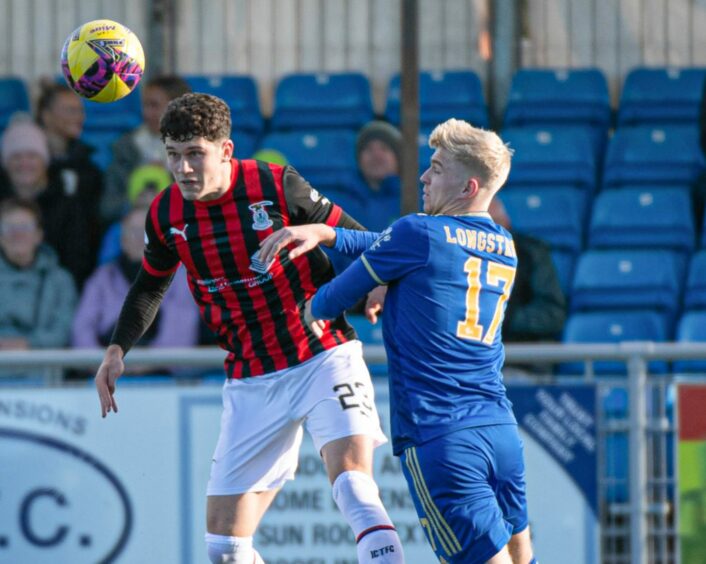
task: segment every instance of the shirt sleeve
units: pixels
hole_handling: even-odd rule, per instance
[[[283,185],[289,213],[292,224],[297,225],[316,223],[324,223],[332,227],[343,227],[351,229],[363,230],[364,228],[361,224],[351,217],[340,207],[321,194],[315,189],[291,166],[286,166],[283,175]]]
[[[352,230],[337,227],[333,229],[336,233],[336,240],[333,248],[338,252],[349,257],[356,257],[371,246],[380,236],[380,233],[375,232]]]
[[[162,277],[171,275],[176,271],[179,266],[180,262],[179,256],[166,245],[165,234],[157,223],[155,206],[158,202],[158,200],[151,206],[146,218],[145,227],[145,247],[142,265],[145,271],[153,276]]]
[[[109,344],[118,344],[125,355],[141,337],[153,322],[163,298],[175,275],[155,276],[141,267],[125,299],[118,320]]]
[[[377,240],[359,257],[372,277],[380,284],[387,284],[403,277],[417,269],[424,267],[428,263],[430,246],[428,231],[426,225],[418,215],[408,215],[398,220],[379,234]]]
[[[429,252],[429,242],[426,226],[414,216],[407,216],[399,220],[382,232],[376,241],[345,271],[330,282],[321,287],[312,300],[312,314],[319,319],[333,319],[378,285],[384,285],[397,280],[427,264]]]

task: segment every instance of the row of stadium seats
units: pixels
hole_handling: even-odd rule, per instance
[[[598,68],[560,70],[540,69],[520,69],[514,75],[509,92],[504,121],[505,127],[545,124],[582,124],[605,130],[612,124],[612,113],[606,78]],[[373,117],[370,81],[364,74],[355,72],[336,73],[297,73],[284,76],[277,84],[271,130],[330,127],[357,129]],[[698,115],[706,69],[693,68],[639,67],[627,73],[617,112],[617,126],[665,123],[693,123]],[[468,120],[479,126],[488,126],[488,115],[481,81],[473,71],[421,71],[419,87],[421,127],[430,127],[452,115]],[[250,75],[189,75],[185,77],[195,90],[214,93],[224,98],[230,105],[238,128],[247,131],[261,133],[264,126],[254,79]],[[110,127],[129,128],[131,120],[140,120],[139,96],[129,96],[125,101],[91,108],[96,128]],[[8,77],[0,79],[0,129],[4,120],[12,111],[29,109],[27,88],[22,79]],[[384,116],[390,123],[400,123],[400,75],[390,78]]]

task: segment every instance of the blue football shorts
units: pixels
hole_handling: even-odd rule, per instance
[[[416,510],[429,542],[440,562],[469,564],[484,563],[500,551],[508,542],[512,535],[522,532],[528,525],[525,489],[525,473],[523,455],[523,444],[516,425],[506,424],[462,429],[417,446],[408,448],[402,453],[401,464]]]

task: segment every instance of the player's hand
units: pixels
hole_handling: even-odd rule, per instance
[[[313,317],[311,309],[312,300],[311,299],[306,302],[304,316],[304,321],[310,328],[316,337],[321,338],[326,327],[326,323],[324,320],[320,320]]]
[[[378,286],[371,291],[368,295],[365,306],[364,311],[366,317],[371,324],[377,324],[378,316],[383,310],[387,290],[387,286]]]
[[[111,345],[107,349],[103,360],[95,376],[95,383],[101,407],[101,412],[103,419],[111,411],[118,413],[118,408],[114,396],[116,381],[124,372],[123,351],[116,345]]]
[[[288,256],[292,260],[302,255],[315,247],[320,243],[332,245],[335,241],[335,232],[332,228],[324,224],[309,224],[311,225],[289,226],[274,232],[264,239],[260,244],[260,258],[265,265],[274,260],[277,255],[282,249],[291,244],[295,244],[295,248],[291,249]]]

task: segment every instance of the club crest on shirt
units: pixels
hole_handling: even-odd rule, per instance
[[[273,225],[273,221],[270,219],[265,206],[271,206],[274,202],[265,200],[255,203],[248,206],[253,215],[253,221],[252,228],[258,231],[265,230]]]

